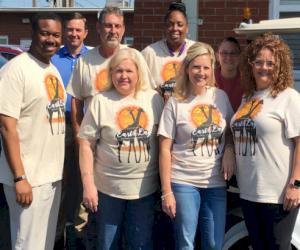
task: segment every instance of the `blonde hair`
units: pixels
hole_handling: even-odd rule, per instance
[[[177,75],[176,76],[176,84],[174,90],[175,96],[178,100],[182,101],[186,100],[191,93],[189,92],[191,91],[190,86],[190,82],[188,74],[188,68],[190,64],[196,57],[204,55],[208,55],[211,59],[212,76],[210,80],[209,78],[208,86],[215,86],[215,77],[214,73],[215,61],[216,61],[214,51],[212,47],[208,44],[201,42],[196,42],[188,49],[187,54],[183,61],[179,71]]]
[[[112,80],[112,72],[122,61],[127,60],[131,60],[135,65],[137,69],[138,79],[138,80],[135,91],[135,96],[138,91],[143,90],[150,88],[151,80],[152,79],[149,72],[147,64],[144,58],[140,52],[135,49],[131,48],[123,48],[114,54],[110,61],[108,65],[108,82],[106,91],[115,88],[113,83]]]

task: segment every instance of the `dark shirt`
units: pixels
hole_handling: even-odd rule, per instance
[[[240,82],[240,74],[238,73],[236,77],[232,79],[226,79],[221,75],[221,71],[220,67],[217,67],[215,71],[216,83],[219,88],[225,91],[228,96],[234,112],[236,112],[241,102],[243,93],[243,89]]]

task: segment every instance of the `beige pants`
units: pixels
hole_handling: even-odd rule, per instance
[[[37,187],[33,187],[33,203],[28,207],[21,207],[16,201],[16,197],[15,188],[10,186],[4,185],[4,190],[9,208],[10,217],[11,233],[12,249],[17,250],[52,250],[54,246],[55,234],[58,214],[61,191],[61,181],[56,182],[43,185]]]

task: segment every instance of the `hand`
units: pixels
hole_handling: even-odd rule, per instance
[[[90,185],[86,185],[83,190],[83,203],[85,207],[89,209],[93,212],[97,212],[98,204],[98,194],[96,186],[93,184],[88,184]]]
[[[31,204],[33,199],[32,188],[30,184],[27,179],[25,179],[15,183],[16,197],[16,201],[22,206],[28,206]]]
[[[290,210],[295,208],[298,207],[300,199],[300,189],[297,189],[293,187],[290,185],[288,185],[285,195],[284,200],[283,206],[284,210]]]
[[[222,159],[222,169],[223,175],[225,180],[230,180],[233,175],[236,171],[236,161],[234,152],[233,145],[227,145],[225,148]]]
[[[173,193],[168,194],[170,195],[165,196],[162,200],[162,209],[171,219],[175,218],[176,214],[176,201],[174,196]]]

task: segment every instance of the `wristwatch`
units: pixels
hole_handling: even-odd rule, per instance
[[[289,184],[291,185],[290,186],[291,188],[300,189],[300,180],[294,180],[294,182]]]
[[[23,180],[27,179],[25,175],[20,175],[22,176],[19,176],[15,178],[14,177],[14,181],[15,183]]]

